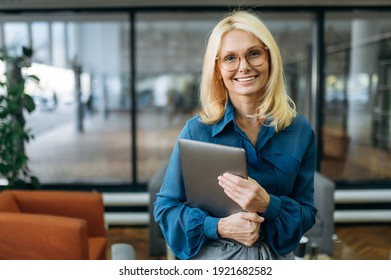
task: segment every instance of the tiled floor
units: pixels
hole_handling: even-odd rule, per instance
[[[35,140],[28,144],[26,149],[30,160],[30,166],[33,172],[45,183],[130,183],[132,178],[132,160],[130,118],[128,113],[113,113],[105,120],[101,115],[87,116],[84,122],[84,133],[77,133],[76,124],[71,114],[69,120],[39,132]],[[186,117],[169,120],[166,115],[155,111],[138,115],[137,153],[138,163],[138,182],[147,182],[164,163],[168,160],[176,139],[183,125],[183,121]]]

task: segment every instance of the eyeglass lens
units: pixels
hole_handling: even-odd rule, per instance
[[[266,51],[263,49],[253,49],[255,50],[251,50],[247,53],[244,56],[249,64],[255,67],[263,64],[265,60],[266,56]],[[220,61],[223,68],[227,71],[234,71],[238,69],[241,57],[240,55],[234,53],[221,57]]]

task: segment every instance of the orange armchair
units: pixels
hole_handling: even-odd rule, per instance
[[[101,193],[89,192],[53,191],[33,191],[5,190],[0,193],[0,259],[17,260],[25,260],[36,259],[40,260],[85,259],[97,260],[106,258],[106,249],[107,243],[104,219],[104,208]]]

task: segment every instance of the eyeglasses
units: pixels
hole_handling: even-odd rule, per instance
[[[256,67],[262,65],[265,61],[266,60],[268,47],[264,46],[259,48],[253,49],[247,52],[244,56],[249,64],[254,67]],[[223,57],[216,57],[216,60],[219,60],[223,69],[230,72],[235,71],[238,69],[240,62],[241,56],[235,53],[231,53]]]

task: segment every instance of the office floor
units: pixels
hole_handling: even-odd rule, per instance
[[[335,231],[337,237],[334,248],[335,252],[334,259],[356,260],[358,259],[367,260],[387,260],[391,258],[391,224],[384,224],[380,225],[337,225]],[[153,257],[149,255],[149,232],[147,227],[116,227],[107,230],[108,242],[108,256],[110,256],[110,245],[116,243],[125,243],[130,244],[135,248],[136,254],[136,258],[142,260],[147,260],[166,259],[163,257]]]
[[[386,224],[382,225],[337,225],[335,230],[336,234],[341,241],[352,251],[358,256],[362,259],[369,260],[386,260],[391,259],[391,224]],[[349,256],[345,256],[349,259]]]

